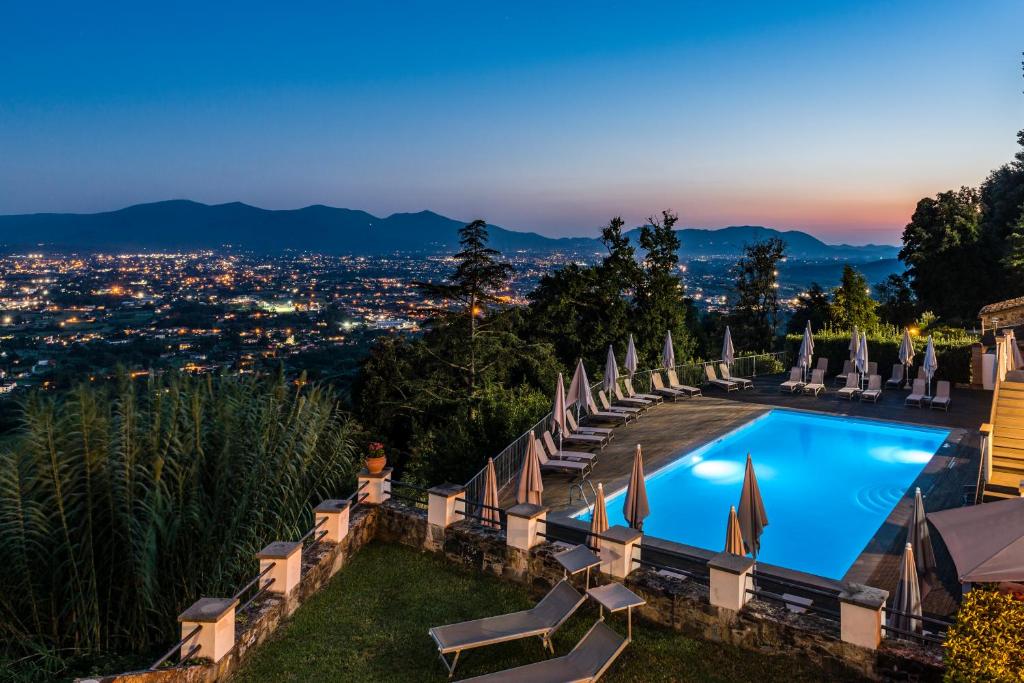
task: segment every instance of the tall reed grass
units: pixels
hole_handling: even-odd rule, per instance
[[[20,430],[0,448],[0,668],[31,670],[33,661],[43,662],[51,675],[66,655],[147,653],[176,640],[176,614],[200,596],[226,596],[258,569],[252,555],[270,540],[296,539],[311,525],[311,505],[349,489],[354,472],[353,428],[330,391],[322,386],[287,383],[283,378],[195,378],[173,375],[141,384],[125,379],[110,388],[82,386],[62,396],[30,395],[23,403]]]

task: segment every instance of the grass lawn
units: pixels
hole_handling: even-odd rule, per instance
[[[462,571],[440,558],[399,546],[372,544],[361,550],[329,584],[298,610],[287,625],[257,649],[232,680],[236,683],[245,681],[283,683],[287,681],[447,681],[446,672],[426,631],[432,626],[527,608],[534,602],[523,587],[488,576]],[[758,683],[839,680],[833,672],[826,672],[797,657],[764,655],[723,645],[689,639],[671,631],[635,621],[634,639],[603,680],[611,682],[701,681],[754,681]],[[545,657],[539,638],[464,652],[455,673],[461,678],[537,661]],[[597,607],[588,601],[566,624],[553,639],[557,655],[566,654],[597,618]],[[624,615],[609,616],[610,626],[624,634]]]

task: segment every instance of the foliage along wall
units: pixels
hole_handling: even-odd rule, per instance
[[[978,341],[976,337],[964,335],[934,336],[933,340],[938,366],[935,379],[967,384],[971,382],[972,355],[971,346]],[[840,373],[844,361],[850,358],[849,347],[852,333],[826,330],[814,334],[815,358],[829,357],[829,375]],[[902,338],[902,333],[880,331],[868,335],[868,349],[869,361],[878,363],[879,373],[885,379],[890,378],[893,364],[899,363],[899,349]],[[785,347],[787,358],[796,359],[803,336],[791,334],[786,336]],[[927,337],[915,336],[913,340],[915,352],[913,365],[915,369],[923,363]]]

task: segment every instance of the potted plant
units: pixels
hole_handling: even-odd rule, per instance
[[[365,466],[370,474],[379,474],[385,466],[387,461],[385,453],[384,446],[381,442],[371,442],[368,446],[368,453],[365,459]]]

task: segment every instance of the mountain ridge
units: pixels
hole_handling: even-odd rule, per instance
[[[397,251],[418,252],[449,251],[458,246],[457,232],[465,223],[426,209],[415,212],[397,212],[381,218],[362,210],[315,204],[295,209],[265,209],[240,202],[206,204],[184,198],[135,205],[98,213],[43,213],[0,215],[0,241],[12,246],[46,244],[68,249],[215,248],[229,243],[257,251],[278,251],[292,249],[365,255],[392,253]],[[680,255],[684,258],[736,256],[745,243],[777,236],[786,241],[791,256],[805,258],[870,260],[880,258],[895,258],[898,248],[886,245],[831,245],[799,230],[782,231],[761,226],[731,226],[723,228],[684,228],[677,231],[683,244]],[[491,245],[502,251],[598,253],[604,249],[598,239],[585,237],[552,237],[490,225]],[[635,239],[638,228],[626,233]]]

